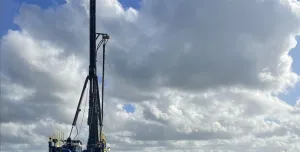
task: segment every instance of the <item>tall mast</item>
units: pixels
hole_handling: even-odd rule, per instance
[[[87,146],[87,149],[90,149],[96,145],[99,140],[98,120],[97,118],[99,115],[97,109],[98,111],[98,106],[101,106],[96,103],[97,98],[97,94],[99,94],[96,87],[98,84],[96,72],[97,72],[96,65],[96,16],[95,18],[96,10],[96,0],[90,0],[90,28],[89,26],[90,34],[89,32],[90,38],[90,55],[89,76],[90,83],[89,102],[89,114],[88,116],[89,134]]]
[[[90,60],[89,75],[91,76],[95,76],[96,74],[96,0],[90,0],[90,24],[89,28],[90,34],[89,32],[90,38]]]
[[[109,39],[109,35],[104,33],[96,33],[96,0],[90,0],[90,11],[89,34],[90,45],[89,54],[90,52],[89,72],[85,80],[76,111],[73,121],[69,137],[64,141],[62,141],[66,143],[62,147],[55,145],[58,141],[63,139],[53,138],[49,137],[48,147],[50,152],[63,151],[67,150],[69,151],[73,151],[76,149],[77,152],[104,152],[104,149],[106,149],[106,140],[102,138],[103,117],[104,101],[104,75],[105,69],[104,71],[105,63],[105,47]],[[76,127],[77,133],[75,139],[79,133],[77,129],[77,125],[76,125],[79,113],[80,113],[81,109],[80,109],[83,96],[85,92],[88,82],[90,86],[89,89],[89,104],[88,121],[89,135],[88,133],[87,149],[82,151],[81,142],[80,140],[72,140],[71,138],[72,132],[74,127]],[[101,45],[103,46],[102,78],[101,97],[101,101],[100,103],[99,87],[98,82],[96,61],[97,57],[97,52]],[[101,35],[102,39],[97,44],[97,40]]]
[[[100,145],[104,142],[101,141],[103,122],[103,111],[104,89],[104,76],[105,54],[105,46],[108,41],[109,37],[106,33],[96,33],[96,0],[90,0],[90,20],[89,33],[90,39],[89,37],[90,43],[90,58],[89,73],[86,78],[80,98],[72,125],[71,132],[69,138],[71,140],[70,138],[73,128],[76,124],[78,117],[79,112],[81,111],[80,107],[83,95],[85,91],[88,80],[90,85],[89,92],[89,105],[88,120],[89,132],[87,144],[87,150],[90,151],[99,150],[99,146],[103,151],[104,145]],[[96,63],[97,55],[97,51],[103,43],[103,59],[102,66],[103,64],[102,71],[102,83],[101,92],[102,90],[101,103],[100,101],[99,88],[98,84],[97,69]],[[101,34],[102,40],[96,45],[96,41]]]

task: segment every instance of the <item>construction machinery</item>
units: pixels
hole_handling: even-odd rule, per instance
[[[69,137],[65,141],[60,134],[49,138],[49,152],[99,152],[110,151],[110,147],[106,147],[106,138],[103,132],[103,112],[104,90],[104,79],[105,51],[105,47],[109,39],[109,35],[104,33],[96,33],[96,0],[90,0],[90,22],[89,24],[90,42],[89,46],[90,54],[89,73],[85,80],[75,115]],[[83,96],[87,86],[89,81],[89,96],[88,127],[88,140],[86,145],[86,149],[83,150],[82,146],[82,142],[79,140],[72,140],[71,136],[74,126],[77,130],[77,125],[76,125],[79,113],[80,113],[81,109],[80,109]],[[98,80],[97,71],[96,61],[97,57],[97,52],[101,45],[103,46],[102,71],[101,96],[101,100],[100,100]],[[97,43],[98,38],[103,38]]]

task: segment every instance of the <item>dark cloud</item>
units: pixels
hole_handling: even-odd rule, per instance
[[[286,39],[291,33],[291,31],[298,32],[298,27],[294,25],[299,24],[298,17],[292,14],[289,10],[288,5],[282,5],[279,1],[269,2],[247,2],[243,1],[235,3],[223,2],[216,4],[213,2],[197,2],[196,6],[194,1],[173,3],[172,5],[164,3],[157,7],[156,2],[152,1],[144,4],[141,10],[140,19],[142,22],[145,14],[156,19],[152,24],[153,31],[158,31],[149,37],[155,38],[151,41],[146,41],[146,46],[157,45],[156,49],[152,47],[142,47],[145,43],[139,43],[134,46],[128,48],[129,53],[118,51],[110,56],[119,56],[114,60],[109,60],[115,64],[112,69],[116,74],[130,85],[136,85],[139,89],[150,88],[157,89],[158,86],[173,87],[185,90],[205,89],[228,86],[241,86],[254,89],[258,88],[276,90],[279,86],[275,80],[266,81],[260,78],[260,73],[267,67],[270,74],[276,78],[282,77],[283,73],[274,65],[283,64],[281,54],[287,51],[289,43]],[[290,78],[295,80],[295,74],[291,73]],[[149,54],[144,57],[140,54]],[[200,9],[197,6],[205,6]],[[210,17],[204,17],[209,14]],[[288,81],[285,85],[289,85]]]

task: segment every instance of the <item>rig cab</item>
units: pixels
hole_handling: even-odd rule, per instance
[[[104,152],[110,152],[110,147],[107,147],[106,144],[106,137],[102,132],[101,140],[102,138],[102,140],[98,142],[98,143],[93,151],[89,150],[83,150],[82,142],[79,140],[71,140],[71,138],[69,138],[66,140],[59,139],[58,137],[49,137],[49,151],[47,152],[102,152],[102,148]],[[62,145],[58,144],[61,142],[62,142]]]

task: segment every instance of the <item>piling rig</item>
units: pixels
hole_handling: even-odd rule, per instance
[[[53,137],[49,137],[49,152],[101,152],[108,151],[111,149],[106,147],[106,139],[102,131],[103,129],[103,117],[104,85],[105,49],[107,43],[110,38],[108,34],[104,33],[96,33],[96,0],[90,0],[90,13],[89,11],[90,18],[89,29],[90,49],[90,53],[89,72],[85,80],[76,111],[69,137],[65,140],[60,136]],[[72,140],[71,136],[74,126],[77,130],[76,122],[77,123],[78,116],[81,110],[80,108],[83,96],[85,91],[89,81],[89,102],[88,123],[89,131],[87,145],[85,150],[82,149],[82,142],[79,140]],[[102,71],[101,96],[101,101],[100,99],[99,90],[96,61],[97,57],[97,52],[101,45],[103,46]],[[103,38],[97,43],[98,38]],[[58,144],[60,141],[62,144]]]

